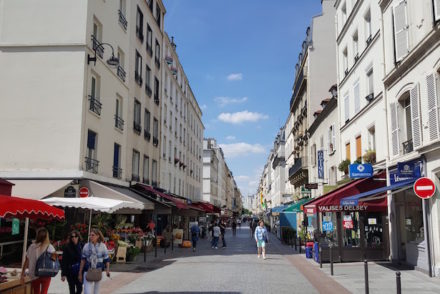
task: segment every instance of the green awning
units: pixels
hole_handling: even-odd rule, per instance
[[[297,201],[297,202],[289,206],[282,211],[285,212],[293,212],[298,213],[296,212],[301,212],[301,206],[306,204],[308,202],[314,199],[312,198],[304,198]]]

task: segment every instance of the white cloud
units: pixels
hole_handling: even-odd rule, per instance
[[[232,81],[238,81],[243,79],[243,74],[241,73],[232,73],[227,76],[227,80]]]
[[[219,145],[222,149],[224,153],[226,158],[232,158],[234,157],[247,155],[252,153],[253,154],[261,154],[266,152],[265,148],[262,145],[258,144],[254,144],[254,145],[242,142],[238,143],[228,144],[219,144]]]
[[[205,110],[209,107],[205,104],[204,104],[200,106],[201,110]]]
[[[237,138],[234,136],[230,136],[232,135],[228,136],[227,135],[226,139],[232,141],[230,140],[234,140]]]
[[[225,97],[215,97],[214,100],[220,107],[223,107],[232,104],[240,104],[245,103],[248,99],[248,97],[237,98]]]
[[[270,117],[267,115],[263,114],[254,112],[250,112],[246,110],[245,111],[232,113],[221,113],[218,117],[218,119],[226,123],[239,124],[243,122],[257,122],[261,120],[267,119]]]
[[[239,175],[241,176],[237,176],[233,178],[238,182],[246,182],[250,180],[250,177],[245,175]]]

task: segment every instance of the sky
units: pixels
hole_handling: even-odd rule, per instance
[[[311,23],[312,17],[321,13],[321,0],[163,0],[166,9],[165,22],[165,30],[174,40],[177,46],[176,50],[192,90],[203,112],[202,119],[205,128],[204,137],[215,138],[225,154],[226,161],[243,196],[251,195],[256,193],[261,175],[277,133],[287,120],[294,79],[294,69],[307,28]]]

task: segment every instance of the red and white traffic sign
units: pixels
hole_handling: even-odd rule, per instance
[[[434,183],[431,179],[424,177],[417,179],[414,184],[413,189],[415,194],[419,197],[423,199],[427,199],[430,198],[434,195],[435,191],[436,188]]]
[[[89,191],[87,187],[81,187],[79,190],[79,195],[81,198],[85,198],[89,196]]]

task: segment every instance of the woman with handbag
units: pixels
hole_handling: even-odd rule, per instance
[[[95,228],[90,230],[89,242],[84,245],[82,252],[82,258],[78,278],[79,281],[84,283],[84,294],[98,294],[102,277],[102,271],[106,270],[107,277],[110,277],[109,267],[110,265],[110,261],[107,248],[104,243],[104,237],[100,230]]]
[[[63,282],[67,279],[69,287],[69,294],[81,294],[83,285],[78,279],[78,275],[80,267],[82,251],[83,245],[81,236],[78,231],[74,230],[69,235],[69,239],[67,244],[63,248],[63,257],[61,263],[61,279]]]
[[[26,255],[26,259],[23,265],[21,275],[21,283],[24,283],[25,270],[28,268],[29,269],[28,274],[31,279],[33,279],[32,284],[33,294],[47,294],[51,281],[51,277],[45,276],[37,277],[36,272],[36,267],[38,258],[44,253],[46,252],[54,254],[56,249],[50,244],[49,234],[46,228],[41,228],[37,230],[36,238],[35,242],[30,245],[27,251]]]

